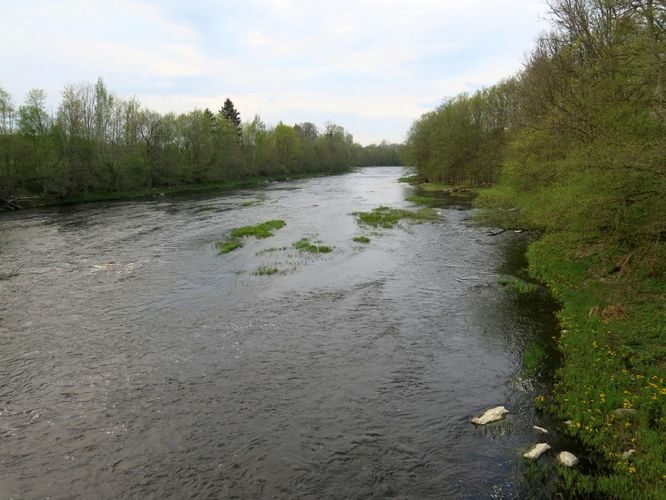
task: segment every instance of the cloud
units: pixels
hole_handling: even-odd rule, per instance
[[[522,58],[545,23],[540,19],[546,8],[542,0],[463,1],[435,0],[348,0],[328,1],[262,0],[228,1],[205,0],[117,1],[111,5],[81,0],[29,0],[7,4],[0,19],[0,30],[11,43],[0,46],[3,69],[0,83],[18,102],[32,86],[46,88],[55,110],[61,89],[68,83],[104,78],[109,87],[125,98],[135,95],[144,105],[162,111],[185,111],[198,107],[218,108],[226,97],[231,97],[247,118],[257,113],[271,121],[300,122],[310,113],[313,117],[338,121],[364,143],[375,139],[379,130],[390,140],[401,141],[412,120],[448,96],[488,85],[519,70]]]

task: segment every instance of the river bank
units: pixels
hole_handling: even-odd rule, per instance
[[[563,307],[558,314],[562,330],[556,340],[563,357],[553,392],[540,405],[567,423],[564,430],[593,452],[589,459],[595,464],[593,472],[585,473],[575,470],[562,470],[562,476],[571,494],[604,496],[608,498],[664,498],[666,494],[666,443],[663,438],[666,432],[666,403],[664,330],[666,323],[664,308],[664,284],[646,262],[634,263],[636,256],[623,254],[617,248],[585,244],[570,234],[550,233],[530,245],[527,254],[531,274],[546,283]]]
[[[65,206],[96,202],[125,201],[201,193],[210,194],[238,189],[258,188],[274,182],[278,182],[301,179],[322,177],[349,173],[351,169],[342,172],[330,173],[319,172],[262,176],[256,176],[216,183],[200,183],[162,186],[132,190],[82,193],[68,197],[62,198],[51,195],[18,197],[7,200],[0,198],[0,212],[36,208],[44,208],[52,206]]]
[[[637,248],[630,253],[601,238],[596,239],[574,232],[550,232],[528,245],[526,253],[528,278],[546,284],[552,295],[561,305],[556,315],[560,323],[559,334],[552,339],[561,359],[552,375],[555,382],[534,400],[535,407],[560,423],[561,430],[578,442],[584,461],[578,469],[559,468],[563,491],[572,496],[599,496],[605,498],[663,498],[666,494],[666,445],[663,438],[666,432],[665,335],[666,315],[663,307],[666,290],[660,269],[663,265],[658,246]],[[417,175],[401,179],[417,187],[424,196],[414,196],[411,202],[428,205],[429,195],[445,192],[454,195],[458,192],[493,196],[493,190],[425,183]],[[498,234],[509,229],[529,227],[518,211],[487,208],[476,214],[478,222],[503,227]],[[523,354],[523,366],[538,365],[543,358],[537,348],[533,357],[527,349]],[[538,289],[518,277],[515,282],[526,287],[518,292],[528,294]]]

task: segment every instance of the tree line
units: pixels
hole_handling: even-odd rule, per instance
[[[228,98],[217,113],[207,109],[180,114],[170,113],[160,114],[144,107],[135,99],[119,99],[100,78],[95,84],[72,84],[64,87],[61,100],[54,117],[46,109],[46,92],[40,89],[31,89],[22,105],[16,107],[8,93],[0,87],[0,199],[6,201],[19,196],[46,196],[64,200],[73,196],[87,193],[128,191],[154,187],[217,183],[257,176],[271,176],[301,173],[337,173],[355,166],[400,164],[400,145],[385,143],[364,147],[354,142],[352,135],[339,125],[328,122],[322,130],[312,123],[266,125],[257,115],[250,121],[242,122],[238,111]]]
[[[666,4],[655,0],[553,0],[549,2],[551,29],[540,37],[529,55],[522,72],[489,88],[450,99],[415,122],[410,129],[404,155],[405,162],[414,166],[425,179],[455,184],[499,183],[498,187],[486,196],[486,203],[499,207],[518,206],[522,224],[549,230],[596,231],[625,242],[660,241],[665,237],[666,115],[664,100],[666,80]]]

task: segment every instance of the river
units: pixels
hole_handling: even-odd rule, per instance
[[[10,274],[0,281],[0,498],[503,498],[546,493],[530,490],[521,453],[542,438],[531,427],[542,422],[531,404],[540,386],[519,376],[521,352],[533,338],[548,338],[554,331],[553,304],[545,297],[521,297],[497,284],[499,274],[518,271],[526,236],[508,232],[495,237],[472,223],[469,203],[452,201],[440,209],[439,221],[375,233],[360,228],[351,213],[384,205],[407,207],[412,187],[397,182],[402,168],[363,168],[345,175],[275,183],[265,188],[214,195],[86,205],[0,214],[0,271]],[[284,219],[287,225],[265,240],[248,239],[244,247],[220,256],[213,245],[233,228],[271,219]],[[501,403],[512,411],[504,423],[476,428],[469,418]],[[333,247],[330,254],[304,255],[289,247],[304,236]],[[253,274],[263,264],[281,272],[268,276]],[[353,243],[352,236],[370,235],[369,245]]]

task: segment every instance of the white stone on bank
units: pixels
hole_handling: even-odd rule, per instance
[[[542,427],[541,427],[534,425],[533,424],[533,429],[541,433],[546,434],[548,433],[548,430]]]
[[[524,458],[532,460],[537,460],[540,456],[551,448],[548,444],[544,443],[538,443],[532,447],[529,451],[523,454]]]
[[[557,456],[557,461],[562,465],[569,467],[573,467],[578,464],[579,460],[575,455],[571,453],[566,451],[561,451]]]

